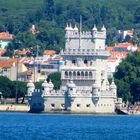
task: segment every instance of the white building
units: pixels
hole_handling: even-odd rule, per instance
[[[32,112],[36,111],[53,112],[57,111],[58,112],[64,111],[74,113],[114,113],[115,109],[116,93],[116,86],[114,80],[110,86],[107,77],[107,59],[110,54],[106,49],[105,45],[106,35],[106,30],[104,26],[102,28],[99,32],[95,25],[91,32],[83,32],[78,29],[76,25],[73,29],[70,23],[65,29],[66,33],[65,36],[66,40],[65,49],[61,51],[61,55],[65,61],[60,65],[61,72],[61,76],[62,84],[60,91],[54,91],[52,82],[43,81],[45,82],[42,85],[42,90],[40,91],[35,90],[34,84],[30,81],[27,86],[28,88],[28,98],[30,106],[30,111]]]

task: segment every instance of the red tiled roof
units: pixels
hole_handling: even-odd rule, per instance
[[[109,62],[110,61],[114,61],[119,60],[115,57],[108,57]]]
[[[7,51],[5,49],[0,49],[0,55],[2,55]]]
[[[9,32],[1,32],[0,35],[0,39],[7,40],[12,40],[13,39],[13,35],[8,33]]]
[[[1,68],[5,68],[12,67],[15,62],[16,64],[18,60],[19,63],[20,59],[21,58],[16,59],[18,58],[10,58],[8,59],[4,60],[6,59],[2,60],[0,60],[0,66]]]
[[[115,46],[115,48],[127,48],[129,46],[133,46],[133,44],[126,42],[124,43],[120,43]]]
[[[109,46],[106,48],[108,51],[113,51],[113,48],[115,47]]]
[[[128,53],[129,52],[124,52],[114,51],[110,53],[115,57],[126,57]]]
[[[56,54],[56,51],[52,50],[44,50],[43,54],[46,55],[52,55]]]
[[[14,56],[16,54],[25,55],[29,52],[31,51],[28,49],[24,49],[22,50],[14,50]]]

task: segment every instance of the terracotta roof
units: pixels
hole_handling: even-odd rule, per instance
[[[133,44],[126,42],[124,43],[120,43],[115,46],[115,48],[127,48],[129,46],[133,46]]]
[[[108,57],[108,59],[106,60],[113,61],[119,60],[117,58],[117,57]]]
[[[1,32],[0,35],[0,39],[7,40],[12,40],[13,39],[13,35],[8,33],[9,32]]]
[[[129,52],[124,52],[114,51],[110,53],[115,57],[126,57],[128,53]]]
[[[56,51],[52,50],[44,50],[43,54],[46,55],[52,55],[56,54]]]
[[[16,63],[17,62],[17,58],[11,58],[4,60],[0,60],[0,67],[3,68],[9,68],[13,66],[15,62]],[[19,57],[18,60],[19,62]]]
[[[24,49],[22,50],[14,50],[14,56],[16,54],[25,55],[29,52],[31,51],[28,49]]]
[[[106,49],[109,51],[113,51],[114,46],[113,48],[113,46],[108,46]]]
[[[5,49],[0,49],[0,55],[2,55],[7,51]]]

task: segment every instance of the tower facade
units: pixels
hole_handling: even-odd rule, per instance
[[[102,28],[99,32],[95,25],[91,32],[87,31],[81,32],[76,25],[73,26],[70,24],[66,26],[65,31],[66,31],[65,36],[66,41],[65,44],[65,50],[62,50],[60,54],[63,58],[64,61],[60,64],[62,86],[59,91],[54,90],[53,85],[51,81],[49,82],[45,81],[42,85],[42,89],[40,93],[43,99],[44,109],[45,112],[62,112],[64,111],[72,113],[114,113],[115,109],[116,91],[116,86],[114,80],[110,85],[107,77],[107,59],[110,54],[106,49],[105,45],[106,35],[106,30],[104,26]],[[32,98],[31,96],[30,104],[33,105],[34,101],[38,101],[37,100],[38,93],[33,94]]]

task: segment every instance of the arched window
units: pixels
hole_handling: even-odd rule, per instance
[[[73,77],[72,76],[72,72],[70,70],[69,74],[69,78]]]
[[[68,73],[69,72],[65,71],[65,78],[68,78]]]
[[[81,75],[81,77],[84,78],[84,72],[82,70]]]
[[[84,63],[85,64],[89,63],[88,62],[85,58]]]
[[[73,75],[73,77],[76,77],[76,72],[74,70]]]
[[[89,72],[89,77],[92,78],[92,72]]]
[[[78,70],[77,75],[79,78],[80,76],[80,72]]]
[[[87,77],[88,76],[88,72],[85,72],[85,76]]]
[[[73,58],[72,63],[75,64],[76,62],[75,58],[74,60]]]

